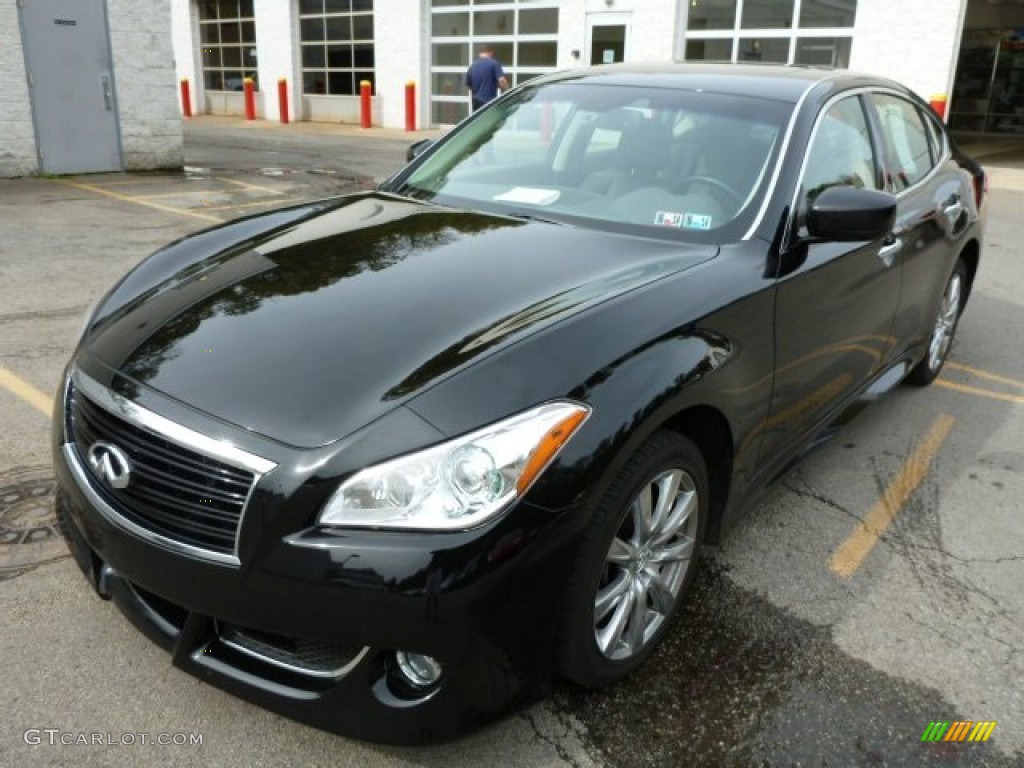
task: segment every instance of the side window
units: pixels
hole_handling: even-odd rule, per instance
[[[934,165],[933,155],[930,148],[930,138],[922,118],[914,104],[902,98],[886,94],[872,94],[872,101],[876,110],[888,150],[884,165],[887,185],[892,192],[899,192],[913,186],[927,176]]]
[[[832,105],[818,121],[809,151],[802,183],[800,212],[802,217],[818,195],[827,188],[834,186],[850,186],[873,189],[879,188],[875,159],[872,148],[867,120],[858,97],[849,97]]]
[[[931,156],[933,165],[938,164],[944,153],[945,149],[945,140],[944,131],[934,115],[928,114],[926,112],[921,115],[927,130],[932,153]]]

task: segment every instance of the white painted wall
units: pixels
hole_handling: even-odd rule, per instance
[[[0,177],[11,177],[31,174],[37,171],[38,163],[23,49],[21,42],[18,12],[15,2],[1,2],[0,7]]]
[[[174,66],[170,7],[161,0],[106,0],[123,159],[125,170],[148,170],[162,168],[180,168],[183,164],[183,141]],[[13,0],[0,1],[0,178],[37,173],[39,166],[17,7]]]
[[[952,85],[967,0],[899,0],[858,0],[850,62],[850,69],[888,77],[905,84],[926,100],[938,94],[952,94]]]
[[[175,78],[170,9],[166,3],[159,0],[107,0],[117,104],[120,123],[123,159],[125,170],[147,170],[165,168],[181,168],[184,162],[183,141],[177,82]]]
[[[281,78],[287,79],[289,119],[294,120],[299,114],[301,79],[297,6],[294,2],[285,2],[281,0],[255,0],[254,5],[258,66],[258,83],[262,98],[262,115],[266,120],[280,121],[278,82]]]
[[[375,100],[378,104],[380,124],[388,127],[405,128],[405,86],[408,81],[416,84],[416,120],[417,128],[427,125],[429,118],[429,103],[428,99],[430,40],[429,19],[429,0],[375,0],[374,8],[375,61],[376,79]]]

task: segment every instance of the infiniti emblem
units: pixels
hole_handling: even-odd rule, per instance
[[[129,485],[131,478],[131,466],[129,458],[121,449],[109,443],[99,441],[92,444],[88,451],[88,462],[98,477],[111,487],[117,489],[123,489]]]

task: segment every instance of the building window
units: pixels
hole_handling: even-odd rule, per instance
[[[483,44],[492,47],[505,72],[511,87],[557,68],[558,0],[431,0],[431,122],[435,125],[456,123],[469,114],[467,90],[464,84],[465,72]]]
[[[682,53],[686,60],[756,62],[833,67],[848,67],[857,0],[690,0],[687,4],[686,34]]]
[[[199,25],[202,48],[202,69],[205,88],[212,91],[242,91],[245,78],[252,78],[256,83],[257,73],[257,57],[253,0],[199,0]]]
[[[310,94],[350,96],[359,94],[361,81],[370,81],[372,90],[375,79],[373,0],[299,0],[303,93]]]

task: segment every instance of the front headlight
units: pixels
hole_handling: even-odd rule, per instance
[[[542,405],[469,434],[422,451],[362,470],[341,485],[318,518],[321,525],[332,526],[446,530],[469,529],[499,512],[515,499],[523,495],[589,415],[589,408],[578,403],[559,401]]]

